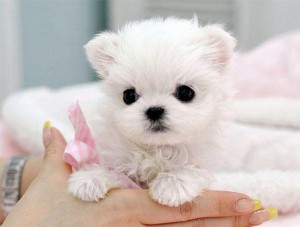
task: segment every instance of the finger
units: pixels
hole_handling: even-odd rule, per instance
[[[142,223],[147,224],[155,224],[173,222],[178,222],[190,220],[195,219],[211,217],[222,217],[237,216],[251,213],[256,208],[253,200],[252,200],[246,195],[239,193],[219,191],[208,191],[204,192],[201,196],[196,197],[191,203],[187,203],[178,207],[170,207],[161,205],[151,200],[148,194],[148,190],[132,190],[134,194],[132,195],[132,199],[139,209],[137,210],[139,219]]]
[[[208,218],[196,219],[183,222],[172,223],[153,225],[148,225],[146,226],[165,227],[188,227],[192,226],[203,227],[212,227],[216,226],[229,227],[246,227],[257,226],[263,224],[263,223],[274,219],[277,215],[277,210],[274,208],[269,208],[266,210],[260,210],[256,211],[251,214],[245,214],[247,215],[229,217],[217,218]]]
[[[249,223],[249,215],[246,215],[242,216],[229,217],[217,218],[208,218],[196,219],[184,222],[163,224],[155,225],[148,225],[146,226],[157,227],[192,227],[190,226],[197,227],[249,227],[254,226]]]
[[[63,136],[59,130],[53,127],[51,127],[51,123],[50,122],[46,122],[44,126],[43,133],[43,140],[45,148],[44,161],[44,165],[42,165],[46,168],[51,168],[52,171],[60,171],[61,173],[65,172],[66,173],[71,173],[71,167],[62,160],[63,154],[64,151],[66,146],[66,142]]]

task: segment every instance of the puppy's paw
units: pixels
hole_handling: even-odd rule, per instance
[[[196,196],[200,195],[203,190],[209,187],[212,181],[212,177],[207,174],[204,171],[192,168],[188,168],[170,172],[163,173],[159,173],[155,179],[151,182],[149,190],[152,199],[163,205],[174,207],[181,205],[187,202],[191,202]]]
[[[73,173],[69,179],[68,189],[71,194],[85,201],[97,201],[104,198],[110,189],[118,187],[118,183],[115,183],[110,175],[107,170],[102,167],[96,165],[92,165],[84,168],[80,170]]]

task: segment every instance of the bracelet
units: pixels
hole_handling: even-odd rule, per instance
[[[24,156],[15,156],[10,159],[7,164],[5,168],[3,173],[2,186],[1,194],[2,198],[2,202],[1,207],[3,211],[4,216],[6,217],[13,207],[15,206],[19,199],[20,193],[20,184],[23,167],[26,161],[26,157]]]

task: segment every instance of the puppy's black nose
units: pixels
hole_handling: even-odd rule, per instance
[[[147,118],[153,121],[155,121],[161,119],[163,116],[165,111],[164,108],[160,107],[150,107],[146,112],[146,114]]]

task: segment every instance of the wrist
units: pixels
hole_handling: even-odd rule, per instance
[[[3,196],[0,196],[0,202],[1,206],[4,206],[0,210],[0,223],[2,223],[3,222],[5,218],[5,214],[4,210],[7,209],[11,209],[9,208],[3,208],[9,205],[8,204],[6,205],[4,200],[3,199],[7,196],[3,194],[3,187],[5,187],[6,189],[4,190],[14,190],[10,192],[10,191],[6,192],[9,197],[9,201],[5,201],[10,203],[11,204],[13,201],[17,202],[19,198],[21,198],[33,180],[37,175],[39,171],[42,162],[42,158],[40,157],[32,157],[34,158],[27,159],[25,163],[21,164],[22,165],[16,168],[20,168],[18,178],[16,174],[19,172],[14,169],[10,170],[9,174],[6,169],[9,164],[10,166],[11,159],[5,158],[0,159],[0,180],[1,184],[0,188],[0,192]],[[16,182],[12,184],[18,184],[18,186],[16,185],[9,185],[8,188],[4,185],[8,184],[3,182],[3,180],[5,180],[5,182],[10,182],[14,181]],[[11,198],[10,193],[17,195],[18,195],[18,198]],[[9,181],[6,181],[8,180],[3,177],[8,177],[7,173],[10,177]],[[16,189],[14,189],[10,188],[12,187]]]
[[[23,156],[12,156],[8,161],[2,173],[2,179],[1,186],[2,190],[1,192],[2,202],[1,207],[5,217],[11,211],[19,200],[20,196],[20,185],[21,177],[24,165],[26,161],[27,157]]]
[[[33,157],[27,160],[23,168],[23,171],[21,176],[20,189],[20,197],[22,197],[31,183],[36,177],[40,169],[42,162],[42,157],[38,156],[39,157]]]
[[[2,182],[3,177],[4,169],[7,164],[8,160],[7,158],[1,158],[0,161],[0,182]],[[0,209],[0,224],[2,224],[5,218],[4,213],[2,209]],[[0,195],[0,203],[1,205],[3,201],[2,202],[2,198]],[[2,188],[0,185],[0,194],[2,193]]]

